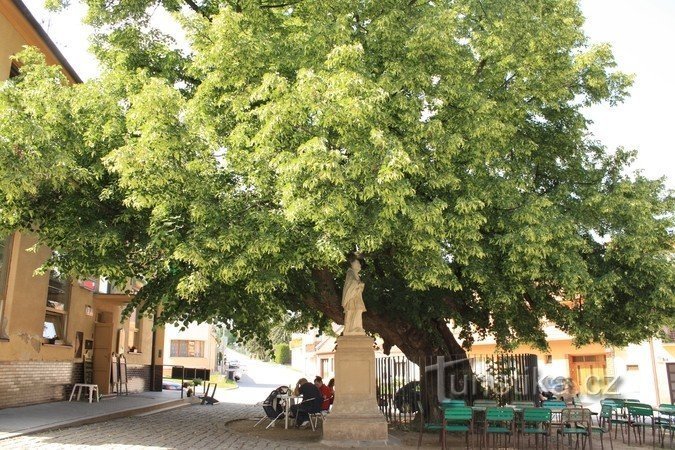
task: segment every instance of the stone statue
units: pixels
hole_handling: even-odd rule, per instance
[[[365,285],[361,280],[358,273],[361,269],[361,263],[355,255],[349,257],[350,267],[347,271],[342,297],[342,304],[345,315],[345,322],[344,335],[365,335],[365,331],[362,324],[362,315],[366,310],[362,295]]]

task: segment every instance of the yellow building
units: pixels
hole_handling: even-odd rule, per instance
[[[114,388],[111,382],[113,367],[111,359],[112,353],[123,353],[127,361],[128,392],[161,389],[163,340],[163,330],[153,331],[151,319],[133,316],[123,322],[121,312],[131,298],[124,294],[117,294],[94,279],[80,280],[61,280],[57,271],[37,276],[34,271],[43,264],[51,254],[50,249],[43,247],[34,252],[26,250],[36,245],[36,237],[29,234],[16,233],[8,237],[0,236],[0,408],[65,399],[74,383],[93,380],[103,394],[111,393]],[[47,63],[60,65],[71,82],[80,82],[79,77],[20,0],[1,0],[0,5],[0,82],[16,75],[20,69],[9,59],[26,45],[35,46],[45,54]]]
[[[549,350],[544,352],[525,346],[518,347],[513,353],[531,353],[537,355],[539,378],[544,386],[548,383],[554,386],[560,377],[571,380],[577,393],[584,399],[592,402],[608,396],[620,396],[624,398],[635,398],[653,405],[675,402],[675,343],[671,340],[652,339],[639,344],[631,345],[624,348],[606,347],[596,344],[575,347],[571,336],[551,325],[545,328]],[[477,340],[472,347],[471,354],[478,355],[492,354],[496,347],[494,339],[489,337],[483,340]]]

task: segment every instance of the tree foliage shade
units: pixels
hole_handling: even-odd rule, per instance
[[[89,7],[88,21],[102,30],[92,43],[106,70],[100,78],[72,87],[32,49],[22,53],[22,76],[5,83],[0,92],[0,222],[4,230],[31,230],[57,251],[54,263],[73,274],[101,274],[114,279],[142,275],[148,282],[135,301],[149,312],[161,305],[163,319],[224,321],[244,335],[259,337],[289,312],[297,323],[341,322],[340,294],[346,254],[357,249],[366,256],[365,327],[410,355],[461,352],[457,337],[469,347],[475,334],[493,333],[503,348],[523,343],[545,346],[543,322],[550,321],[583,343],[627,344],[649,337],[674,317],[673,198],[661,181],[628,172],[634,154],[621,149],[611,152],[589,136],[583,107],[600,102],[618,103],[625,97],[632,78],[616,70],[610,47],[589,44],[582,31],[583,18],[574,0],[357,1],[306,0],[281,4],[257,0],[138,0],[123,2],[83,0]],[[190,51],[182,51],[149,20],[155,7],[171,11],[185,29]]]

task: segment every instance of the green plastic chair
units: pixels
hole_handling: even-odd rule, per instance
[[[473,405],[473,406],[482,407],[497,407],[498,405],[497,401],[496,400],[484,399],[477,399],[479,400],[474,400]]]
[[[647,404],[626,403],[626,407],[628,415],[628,445],[630,445],[630,429],[632,428],[638,439],[640,446],[645,438],[646,428],[650,427],[652,430],[652,442],[655,443],[655,426],[653,408]]]
[[[548,450],[551,427],[552,413],[549,408],[545,408],[525,407],[523,411],[521,426],[521,432],[523,436],[528,435],[535,435],[535,448],[538,448],[539,435],[543,436],[545,443],[545,448]]]
[[[654,419],[659,431],[659,439],[662,447],[665,445],[665,437],[667,433],[670,435],[670,449],[673,445],[673,438],[675,434],[675,405],[669,404],[659,404],[659,410],[664,411],[668,411],[669,414],[660,413],[658,417]]]
[[[611,425],[615,428],[614,438],[616,438],[618,434],[618,430],[621,429],[622,437],[622,442],[626,442],[625,441],[624,429],[627,429],[628,425],[628,421],[623,412],[625,404],[623,399],[606,398],[606,399],[601,400],[601,406],[609,405],[612,409],[613,413],[609,421]]]
[[[473,412],[470,407],[462,406],[454,406],[449,408],[444,409],[444,418],[442,432],[442,448],[446,449],[446,433],[465,433],[466,447],[469,448],[469,435],[473,429]]]
[[[446,408],[462,406],[466,406],[466,401],[461,399],[446,399],[448,400],[443,400],[441,403],[441,408]]]
[[[611,449],[613,450],[613,445],[611,432],[612,430],[612,426],[613,408],[610,404],[606,404],[601,406],[601,410],[598,419],[598,426],[591,426],[591,432],[600,434],[601,448],[604,450],[604,435],[606,432],[609,436]]]
[[[509,404],[516,407],[524,408],[533,407],[535,406],[533,401],[514,401]]]
[[[561,437],[564,441],[564,436],[568,436],[571,442],[572,435],[576,437],[575,449],[578,445],[578,441],[579,437],[582,437],[582,446],[585,447],[584,438],[587,438],[591,449],[592,449],[592,441],[591,437],[592,419],[591,411],[586,408],[564,408],[561,413],[561,426],[557,431],[557,436],[558,436],[556,448],[559,449]]]
[[[440,432],[443,428],[443,424],[435,422],[427,422],[424,412],[423,404],[419,399],[417,402],[418,410],[419,415],[420,413],[420,429],[417,448],[420,448],[423,435],[424,431],[438,431]],[[442,441],[442,434],[440,438]]]
[[[509,440],[513,436],[515,429],[515,413],[513,408],[505,407],[488,407],[485,414],[485,424],[483,432],[483,439],[487,447],[488,443],[488,439],[491,434],[493,438],[492,441],[493,443],[493,448],[495,444],[495,437],[500,436],[508,436]],[[518,443],[515,448],[519,448]],[[482,449],[482,442],[480,446]]]

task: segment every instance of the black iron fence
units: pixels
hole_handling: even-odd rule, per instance
[[[390,423],[404,427],[413,420],[421,404],[427,413],[431,410],[430,406],[439,404],[443,399],[462,399],[471,405],[475,400],[484,399],[495,400],[498,404],[503,405],[513,401],[533,401],[536,395],[538,375],[537,356],[530,354],[494,354],[490,355],[473,355],[468,358],[462,356],[431,356],[414,362],[403,356],[382,357],[376,359],[376,382],[378,405]]]

